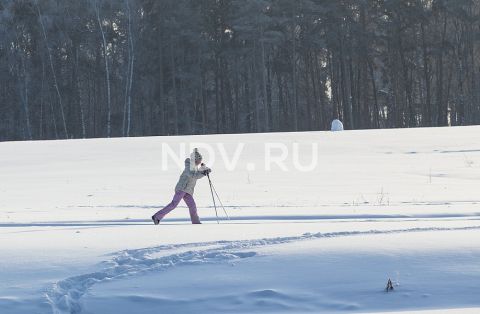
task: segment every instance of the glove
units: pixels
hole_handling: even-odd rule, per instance
[[[201,173],[205,176],[207,176],[212,170],[210,168],[206,167],[206,166],[203,162],[201,165],[201,168],[199,169]]]

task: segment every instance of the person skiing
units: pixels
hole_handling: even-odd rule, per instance
[[[152,216],[152,220],[157,226],[164,217],[178,206],[179,202],[183,199],[188,207],[192,224],[201,224],[199,217],[198,217],[196,205],[193,196],[194,190],[197,180],[207,176],[211,171],[211,169],[205,166],[202,162],[202,156],[196,147],[190,157],[185,160],[185,168],[180,177],[175,189],[175,194],[172,201],[169,204]]]

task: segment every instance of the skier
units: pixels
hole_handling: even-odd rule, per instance
[[[152,216],[152,219],[155,225],[158,225],[163,218],[170,212],[178,206],[179,202],[183,199],[188,206],[192,224],[201,224],[200,220],[198,216],[195,202],[193,198],[194,189],[197,180],[206,176],[211,172],[211,169],[205,166],[202,162],[202,155],[199,153],[197,148],[195,148],[190,157],[185,160],[185,168],[175,188],[175,194],[172,201],[169,204]]]

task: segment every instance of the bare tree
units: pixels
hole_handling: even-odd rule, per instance
[[[105,35],[105,32],[103,28],[103,24],[102,20],[100,16],[100,10],[98,5],[97,0],[93,0],[93,3],[99,28],[101,34],[103,45],[103,53],[105,65],[106,84],[107,88],[107,137],[111,137],[111,117],[112,113],[111,102],[111,89],[110,72],[108,56],[108,48]]]
[[[65,138],[67,139],[69,138],[66,119],[65,117],[64,108],[62,97],[58,84],[58,82],[54,66],[52,53],[49,45],[46,31],[45,26],[40,9],[40,7],[37,0],[35,0],[35,4],[37,8],[38,16],[41,25],[42,31],[44,36],[45,44],[49,58],[50,64],[51,69],[54,80],[54,85],[57,93],[60,109],[63,125]]]

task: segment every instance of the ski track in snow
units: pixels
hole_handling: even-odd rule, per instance
[[[419,232],[480,230],[480,226],[469,226],[471,227],[448,228],[415,228],[391,230],[378,230],[322,233],[306,233],[300,236],[270,238],[253,240],[219,241],[170,245],[163,245],[155,247],[121,251],[110,255],[114,257],[110,261],[102,262],[103,270],[96,272],[72,277],[59,281],[45,294],[54,314],[77,314],[82,312],[81,299],[90,288],[97,283],[128,277],[154,271],[165,271],[175,266],[223,263],[254,257],[259,254],[253,250],[256,248],[273,245],[284,244],[298,241],[349,236],[408,233]],[[170,250],[178,252],[157,257],[160,253],[168,253]]]
[[[283,222],[290,223],[293,221],[341,221],[346,222],[350,221],[355,222],[386,221],[436,221],[440,220],[447,221],[470,220],[468,221],[480,220],[480,212],[474,212],[470,213],[456,213],[424,214],[340,214],[332,215],[256,215],[252,216],[228,217],[229,223],[249,223],[252,221],[269,221],[281,223]],[[139,225],[137,226],[151,225],[151,219],[137,219],[125,218],[123,219],[97,220],[92,221],[88,220],[66,221],[48,221],[32,223],[20,223],[14,222],[4,223],[0,223],[0,228],[46,227],[92,227],[115,226],[126,226]],[[161,224],[167,224],[182,222],[190,222],[190,218],[166,218]],[[217,221],[217,217],[204,217],[201,221],[208,222],[213,222]]]

